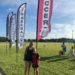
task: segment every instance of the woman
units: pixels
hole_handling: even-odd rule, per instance
[[[33,46],[33,42],[30,42],[29,46],[26,48],[24,56],[25,66],[25,68],[24,75],[28,74],[29,75],[30,71],[30,69],[32,62],[32,57],[34,50],[35,50]]]

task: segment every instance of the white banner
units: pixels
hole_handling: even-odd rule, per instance
[[[10,19],[10,43],[12,47],[15,43],[16,37],[16,14],[13,14]]]
[[[17,28],[16,32],[17,30],[16,34],[18,35],[16,35],[17,43],[17,48],[22,48],[24,43],[24,38],[25,26],[25,17],[26,7],[26,3],[23,3],[19,8],[17,14],[17,26],[16,30]]]
[[[6,36],[7,40],[10,40],[10,19],[13,13],[14,12],[10,12],[7,16],[6,25]]]

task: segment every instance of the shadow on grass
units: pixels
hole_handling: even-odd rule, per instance
[[[75,70],[75,66],[71,66],[73,67],[69,68],[69,70]]]
[[[52,62],[60,61],[68,59],[70,57],[65,56],[61,56],[55,55],[56,56],[45,57],[41,57],[41,61],[45,61]]]
[[[0,68],[0,75],[6,75],[1,67]]]
[[[70,61],[75,62],[75,59],[73,58],[71,59],[70,60]]]
[[[75,70],[75,65],[72,65],[69,69],[70,70]],[[73,58],[69,61],[73,62],[73,64],[75,64],[75,59]]]

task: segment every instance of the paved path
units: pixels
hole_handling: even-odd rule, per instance
[[[6,75],[1,67],[0,68],[0,75]]]
[[[2,75],[1,72],[0,75]]]

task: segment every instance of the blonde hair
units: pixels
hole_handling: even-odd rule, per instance
[[[33,52],[36,53],[36,49],[35,47]]]

